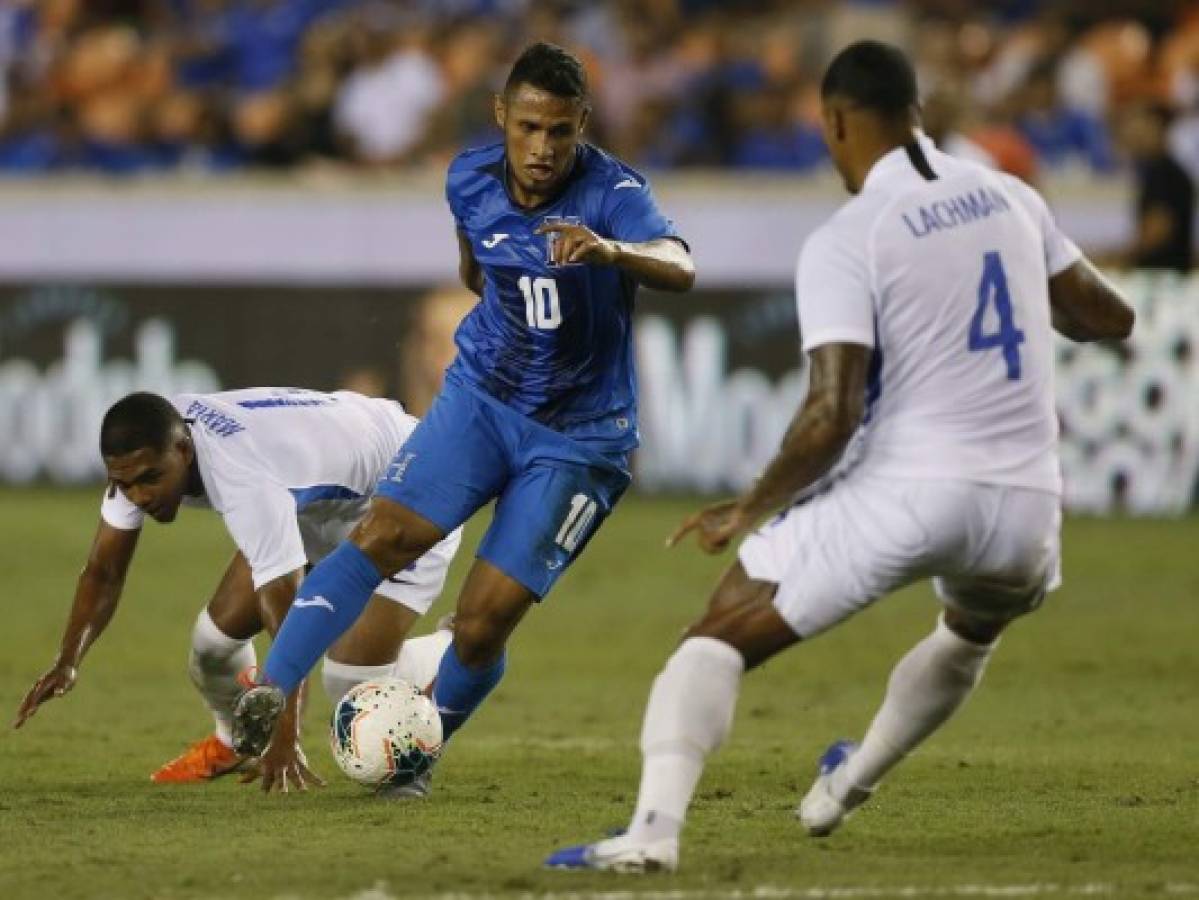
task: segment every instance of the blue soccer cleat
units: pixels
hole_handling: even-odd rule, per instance
[[[842,798],[833,792],[832,781],[835,772],[845,765],[859,747],[854,741],[842,739],[829,746],[819,760],[819,772],[817,778],[795,812],[811,836],[822,837],[831,834],[852,811],[866,801],[873,792],[855,787],[850,787]]]
[[[641,844],[632,842],[628,836],[624,834],[595,843],[564,848],[557,851],[547,858],[544,864],[549,869],[607,871],[623,874],[644,874],[656,872],[673,872],[678,868],[678,839],[667,839]]]

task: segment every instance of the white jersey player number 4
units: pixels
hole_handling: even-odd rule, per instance
[[[1002,350],[1008,380],[1018,380],[1021,374],[1020,357],[1020,344],[1024,342],[1026,336],[1014,323],[1011,300],[1001,257],[998,252],[992,251],[984,255],[982,279],[978,291],[978,305],[970,324],[967,346],[970,351],[984,351],[998,348]],[[993,308],[998,320],[998,329],[993,332],[984,332],[984,323],[989,308]]]
[[[683,523],[674,540],[695,530],[701,548],[715,553],[748,532],[707,607],[653,683],[641,736],[644,765],[637,803],[626,834],[605,841],[562,849],[546,861],[552,867],[643,872],[677,867],[679,835],[705,759],[728,735],[743,672],[838,624],[893,591],[928,576],[945,608],[934,630],[894,666],[882,705],[861,742],[838,740],[822,755],[816,780],[796,811],[811,836],[826,836],[871,795],[884,775],[947,720],[975,687],[1005,625],[1037,607],[1058,581],[1061,478],[1058,470],[1052,328],[1077,341],[1127,337],[1133,312],[1058,229],[1040,195],[1016,179],[940,153],[919,131],[915,71],[899,49],[864,40],[840,52],[822,82],[824,138],[852,197],[803,247],[796,276],[799,327],[812,367],[808,395],[774,459],[746,494],[698,511]],[[844,465],[846,449],[856,434],[852,463]],[[820,481],[839,460],[838,478]]]

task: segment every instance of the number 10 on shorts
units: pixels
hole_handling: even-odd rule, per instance
[[[569,553],[573,553],[577,548],[581,539],[593,521],[597,512],[597,505],[596,501],[583,494],[575,494],[571,500],[570,509],[554,541]]]

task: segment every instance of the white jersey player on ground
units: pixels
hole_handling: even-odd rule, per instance
[[[838,741],[822,756],[818,777],[796,811],[811,835],[826,835],[873,792],[883,775],[948,719],[975,686],[1002,630],[1013,619],[1036,608],[1059,579],[1060,483],[1053,381],[1052,328],[1077,341],[1127,337],[1134,313],[1056,226],[1037,192],[1013,178],[938,152],[919,130],[915,75],[900,50],[863,41],[838,54],[822,82],[824,138],[853,198],[805,243],[797,271],[799,325],[811,372],[809,392],[774,461],[745,496],[710,507],[685,521],[673,540],[695,530],[703,550],[718,552],[749,531],[702,619],[694,625],[653,684],[642,731],[643,773],[636,810],[624,836],[558,851],[548,866],[638,872],[676,867],[681,826],[705,760],[729,732],[742,674],[799,641],[812,638],[899,587],[931,576],[944,608],[933,632],[897,663],[881,707],[860,744]]]
[[[100,524],[76,593],[58,657],[25,697],[15,722],[19,727],[42,703],[73,688],[82,657],[112,618],[145,516],[172,523],[180,505],[211,508],[220,514],[237,550],[210,602],[200,613],[193,630],[189,671],[216,721],[215,732],[151,775],[158,782],[201,781],[236,769],[244,761],[232,750],[231,715],[241,687],[237,677],[256,664],[252,638],[265,628],[273,636],[291,604],[306,567],[316,563],[340,543],[365,514],[372,491],[417,422],[397,402],[345,392],[327,393],[285,388],[258,388],[205,395],[181,395],[169,400],[147,392],[129,395],[105,413],[99,441],[109,480],[102,503]],[[353,685],[372,677],[395,675],[425,686],[431,680],[450,637],[448,629],[404,643],[407,632],[438,596],[461,535],[455,531],[405,571],[380,584],[364,615],[329,652],[323,667],[324,685],[334,703]],[[260,762],[264,789],[314,781],[298,747],[299,719],[291,709],[286,740],[267,750]]]

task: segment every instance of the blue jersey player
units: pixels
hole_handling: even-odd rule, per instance
[[[495,513],[458,600],[453,643],[442,659],[433,691],[447,737],[461,726],[504,674],[506,640],[531,605],[546,595],[611,510],[629,483],[628,456],[638,441],[631,333],[633,302],[637,284],[685,292],[695,280],[690,254],[669,220],[659,211],[644,177],[581,139],[589,108],[585,75],[579,61],[559,47],[538,43],[524,50],[494,104],[503,142],[463,153],[450,165],[446,196],[456,222],[462,280],[482,298],[457,331],[458,356],[447,372],[444,388],[379,484],[369,514],[347,540],[306,578],[265,662],[263,684],[242,696],[234,729],[242,750],[259,754],[269,744],[279,710],[326,648],[355,621],[380,580],[400,572],[489,501],[496,500]],[[425,793],[427,778],[400,793]]]

